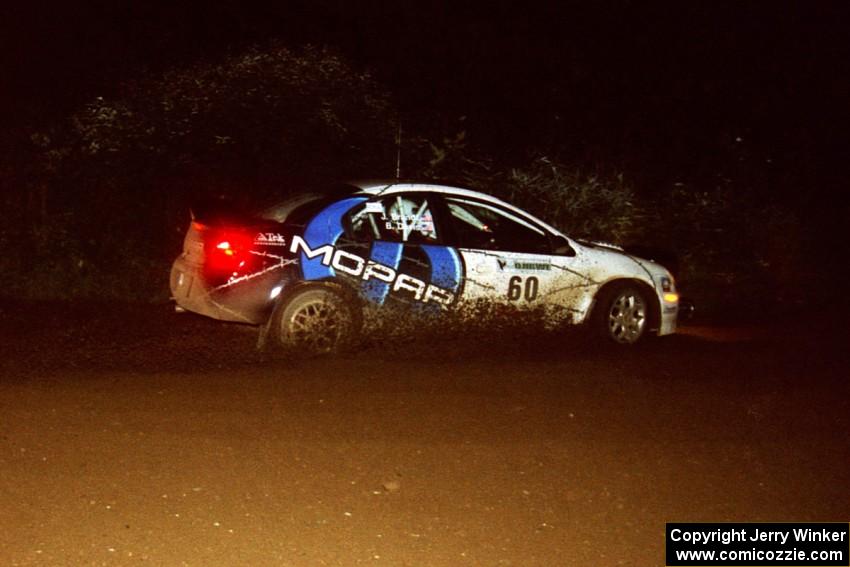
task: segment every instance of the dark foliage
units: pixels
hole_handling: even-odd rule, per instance
[[[0,174],[4,186],[0,243],[5,251],[0,266],[14,281],[2,290],[6,294],[45,298],[77,297],[164,299],[167,265],[177,254],[192,202],[225,196],[253,204],[269,196],[283,197],[308,185],[354,177],[391,177],[395,172],[397,113],[387,92],[369,76],[329,50],[309,47],[295,51],[274,43],[227,57],[142,76],[121,85],[119,97],[97,97],[49,129],[6,131]],[[522,155],[502,156],[469,142],[464,132],[452,135],[445,120],[425,125],[421,116],[405,134],[403,175],[451,181],[500,196],[534,213],[576,237],[607,240],[675,265],[683,287],[703,307],[725,309],[772,303],[795,304],[805,300],[803,281],[816,271],[809,263],[808,229],[785,200],[771,201],[772,180],[761,159],[733,139],[725,155],[714,155],[715,175],[696,174],[692,180],[636,188],[630,175],[580,163],[557,144]]]
[[[28,153],[2,164],[3,183],[14,184],[17,190],[4,192],[3,241],[19,243],[2,260],[4,271],[22,276],[11,292],[53,297],[91,295],[151,297],[162,294],[162,287],[140,273],[155,275],[177,251],[191,202],[226,196],[253,203],[272,194],[283,197],[308,183],[392,171],[395,116],[387,94],[372,78],[329,50],[309,47],[297,51],[275,44],[264,48],[253,48],[220,61],[173,69],[156,76],[144,76],[123,85],[122,96],[112,99],[99,97],[51,129],[28,133]]]

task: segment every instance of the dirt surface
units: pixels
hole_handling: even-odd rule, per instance
[[[171,313],[167,307],[22,305],[0,304],[0,413],[0,564],[7,565],[492,565],[662,565],[665,521],[849,521],[850,457],[846,331],[825,321],[770,328],[684,327],[683,334],[628,349],[601,348],[579,334],[511,334],[484,341],[479,335],[369,343],[352,355],[323,360],[282,360],[256,355],[254,330]]]

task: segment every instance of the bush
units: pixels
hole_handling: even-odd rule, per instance
[[[757,316],[768,306],[777,304],[796,305],[806,301],[804,280],[810,269],[806,264],[803,251],[804,243],[803,231],[799,219],[791,210],[776,203],[765,203],[730,182],[703,191],[678,182],[655,207],[662,222],[657,227],[656,237],[670,243],[679,256],[681,264],[680,281],[690,295],[694,297],[701,311],[711,313],[738,313],[744,316]]]
[[[256,47],[218,61],[172,69],[159,76],[144,76],[121,86],[119,96],[97,97],[62,123],[29,135],[28,165],[3,160],[28,174],[14,181],[0,162],[4,184],[16,183],[16,193],[1,213],[0,240],[15,242],[15,253],[0,259],[0,266],[20,284],[13,287],[30,296],[73,297],[103,294],[160,297],[167,282],[167,269],[152,279],[140,276],[169,263],[178,252],[190,205],[195,199],[236,193],[254,202],[271,192],[280,196],[299,188],[301,181],[376,174],[382,166],[388,175],[394,156],[395,114],[388,95],[371,77],[328,49],[309,47],[295,51],[275,43],[264,48]],[[12,217],[15,210],[27,213]]]
[[[624,244],[640,239],[645,228],[645,209],[639,205],[634,191],[622,174],[586,173],[579,168],[545,156],[538,155],[517,166],[498,164],[488,156],[482,155],[467,144],[464,132],[462,132],[451,138],[445,138],[440,145],[419,141],[418,149],[427,148],[431,158],[421,170],[424,177],[454,181],[464,186],[495,195],[532,213],[573,237],[607,241],[616,244]]]
[[[72,117],[76,148],[102,166],[142,166],[148,175],[158,176],[186,165],[201,165],[223,174],[264,169],[314,176],[325,173],[328,161],[355,168],[374,164],[376,149],[386,153],[385,168],[391,164],[394,116],[386,93],[369,75],[350,66],[344,59],[329,50],[309,47],[296,52],[276,43],[265,49],[254,48],[216,63],[204,63],[185,68],[173,69],[158,77],[146,77],[126,85],[124,97],[111,100],[98,97]]]
[[[439,179],[454,179],[466,186],[494,194],[531,212],[575,238],[606,241],[623,246],[637,255],[657,260],[675,272],[683,292],[697,303],[699,313],[718,314],[740,313],[745,316],[759,316],[768,304],[796,305],[806,301],[804,280],[816,271],[804,263],[804,232],[799,220],[793,212],[777,203],[766,203],[752,192],[727,180],[708,189],[680,183],[638,194],[621,174],[584,174],[580,169],[546,157],[536,157],[518,166],[499,164],[469,148],[464,134],[442,140],[441,145],[429,144],[431,159],[423,171]]]
[[[637,239],[644,229],[642,209],[637,206],[634,191],[625,181],[622,174],[608,175],[585,175],[577,168],[571,168],[542,157],[534,160],[528,167],[511,169],[498,193],[505,196],[507,200],[535,214],[575,238],[599,239],[616,244],[625,244]]]

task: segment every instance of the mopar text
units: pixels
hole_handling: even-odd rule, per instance
[[[292,240],[289,252],[296,253],[301,252],[309,259],[318,258],[321,263],[338,271],[367,281],[372,279],[389,284],[393,291],[406,291],[412,293],[414,298],[425,303],[432,302],[444,305],[449,305],[455,301],[455,294],[451,291],[425,282],[417,278],[398,272],[393,268],[337,248],[329,244],[311,248],[304,239],[296,235]]]

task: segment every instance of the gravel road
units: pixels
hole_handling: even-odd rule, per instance
[[[172,313],[167,308],[102,305],[75,306],[1,304],[0,440],[0,562],[4,565],[260,565],[513,566],[662,565],[665,521],[849,521],[850,452],[846,337],[823,321],[807,329],[685,327],[682,334],[626,349],[601,348],[579,334],[527,334],[485,340],[475,335],[421,341],[372,341],[357,352],[328,360],[269,359],[253,352],[253,330]]]

